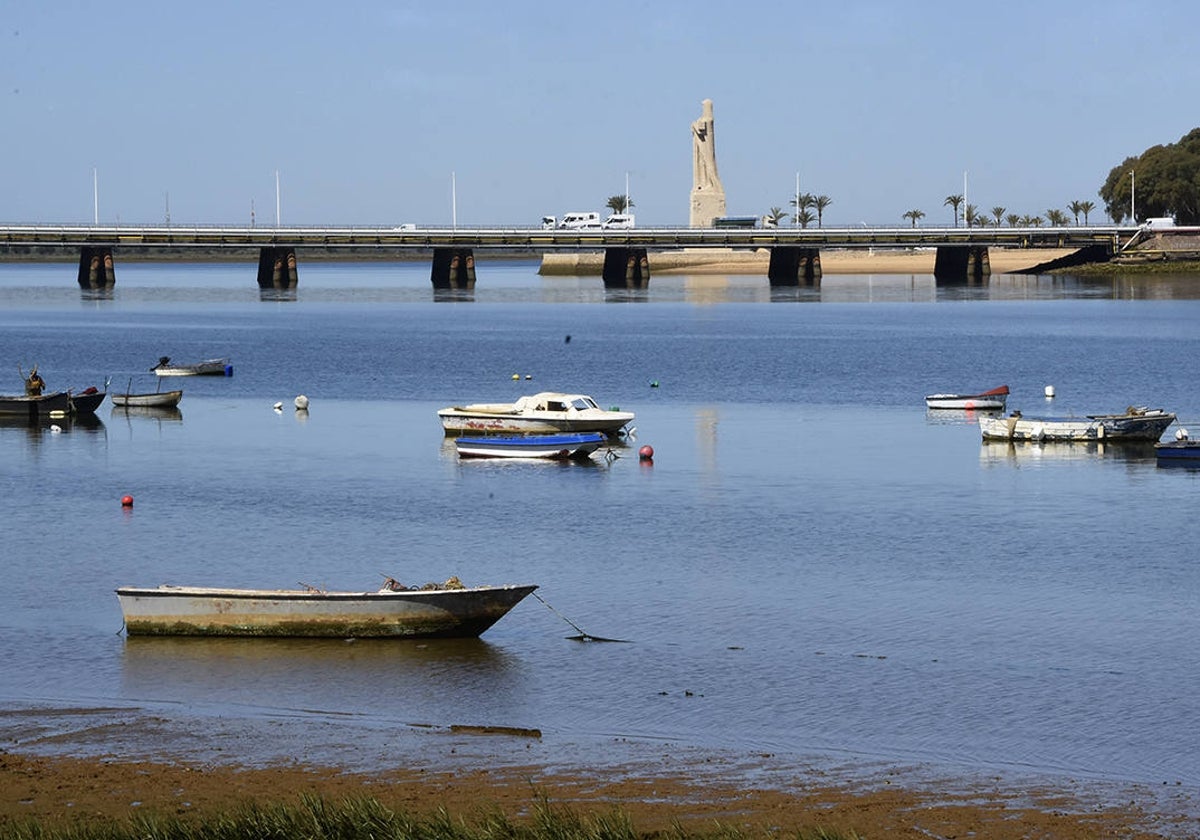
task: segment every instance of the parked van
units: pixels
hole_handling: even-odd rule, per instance
[[[543,216],[541,222],[541,228],[544,230],[550,230],[554,229],[558,226],[558,222],[556,216]]]
[[[606,218],[602,225],[602,229],[631,229],[635,227],[635,217],[633,214],[615,213]]]
[[[601,229],[601,222],[599,213],[595,212],[571,212],[565,214],[557,226],[561,229],[573,229],[580,230],[593,229],[597,230]]]
[[[1176,224],[1175,217],[1151,217],[1146,219],[1142,226],[1143,228],[1150,229],[1175,228]]]

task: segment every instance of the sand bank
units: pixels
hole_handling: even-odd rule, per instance
[[[756,274],[766,276],[769,256],[765,250],[751,251],[704,249],[650,253],[649,258],[651,276],[658,274]],[[933,274],[936,255],[935,249],[889,250],[821,250],[821,266],[824,274]],[[1073,253],[1076,249],[1007,249],[993,248],[988,250],[992,273],[1018,273]],[[541,274],[585,276],[600,274],[603,264],[603,255],[597,252],[578,254],[547,254],[543,256]]]

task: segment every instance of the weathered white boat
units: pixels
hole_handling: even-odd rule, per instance
[[[513,403],[486,403],[447,407],[438,411],[445,433],[451,435],[476,432],[541,434],[573,432],[602,432],[613,436],[634,419],[634,413],[600,408],[592,397],[586,395],[551,392],[544,392],[522,397]]]
[[[1121,415],[1091,415],[1079,417],[1025,417],[1018,411],[1012,412],[1008,417],[982,418],[979,422],[983,440],[1079,441],[1123,440],[1132,441],[1156,441],[1177,416],[1163,410],[1131,406]]]
[[[216,376],[232,376],[233,369],[229,359],[225,358],[206,359],[196,363],[188,364],[173,364],[168,356],[162,356],[157,364],[149,370],[159,376],[193,376],[197,375]]]
[[[459,436],[455,441],[457,453],[461,458],[529,458],[559,460],[586,460],[607,440],[606,435],[602,431],[547,435],[491,435],[479,437]]]
[[[137,394],[129,393],[110,393],[110,399],[116,407],[138,407],[171,408],[176,407],[182,399],[183,390],[159,391],[158,392]]]
[[[366,592],[326,591],[313,588],[298,590],[269,590],[168,586],[154,588],[124,587],[116,589],[128,635],[371,638],[454,638],[479,636],[538,587],[534,585],[463,587],[454,577],[447,584],[429,588],[406,589],[390,579],[381,590]]]
[[[1008,385],[1003,385],[996,388],[976,394],[932,394],[925,397],[927,408],[931,409],[997,411],[1004,411],[1009,390]]]

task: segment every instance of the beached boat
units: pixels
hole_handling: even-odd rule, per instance
[[[309,587],[301,590],[268,590],[165,586],[155,588],[121,587],[116,590],[128,635],[370,638],[375,637],[430,638],[478,637],[538,587],[531,585],[465,587],[453,577],[445,584],[408,589],[389,578],[381,590],[365,592],[327,591]]]
[[[94,414],[106,397],[106,392],[92,386],[80,392],[69,392],[71,412],[75,414]]]
[[[157,364],[149,370],[159,376],[192,376],[199,375],[222,376],[232,376],[233,369],[229,359],[225,358],[208,359],[192,364],[172,364],[169,356],[162,356]]]
[[[484,432],[494,433],[543,434],[578,432],[600,432],[612,435],[618,434],[635,417],[634,413],[600,408],[592,397],[586,395],[551,392],[544,392],[522,397],[513,403],[472,404],[445,408],[438,411],[445,433],[449,435]]]
[[[1077,441],[1126,440],[1156,441],[1176,418],[1175,414],[1156,409],[1129,406],[1124,414],[1115,415],[1091,415],[1079,417],[1025,417],[1017,410],[1007,417],[983,418],[979,422],[983,440]]]
[[[927,408],[932,409],[996,411],[1003,411],[1006,406],[1006,400],[1010,390],[1006,384],[996,388],[976,394],[954,394],[944,393],[927,395],[925,399]]]
[[[114,406],[125,408],[135,407],[150,408],[172,408],[177,406],[181,400],[183,394],[183,390],[171,390],[171,391],[135,394],[131,393],[114,393],[110,396]]]
[[[562,460],[586,460],[608,439],[603,432],[586,432],[550,435],[495,435],[479,437],[460,436],[454,440],[458,455],[463,458],[528,458]]]
[[[47,394],[29,395],[0,395],[0,415],[35,419],[41,417],[63,417],[71,412],[71,400],[69,392],[62,391]]]

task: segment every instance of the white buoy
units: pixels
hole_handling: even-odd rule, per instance
[[[283,403],[279,401],[273,404],[273,409],[277,412],[282,412]]]
[[[302,394],[295,397],[294,404],[297,411],[306,411],[309,406],[309,398]]]
[[[1044,389],[1044,394],[1047,399],[1051,399],[1055,397],[1055,388],[1051,385],[1047,385]]]
[[[52,433],[61,433],[62,429],[59,425],[55,424],[51,424],[49,428]]]
[[[1175,436],[1176,440],[1180,441],[1184,441],[1189,439],[1189,433],[1187,429],[1182,427],[1176,430]]]

